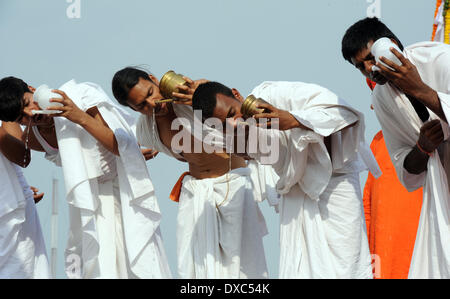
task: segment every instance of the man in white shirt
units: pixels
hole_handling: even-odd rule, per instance
[[[267,278],[267,269],[262,238],[267,234],[265,221],[256,201],[255,186],[251,178],[252,173],[243,158],[225,153],[207,153],[202,146],[196,150],[198,144],[191,131],[194,117],[192,109],[189,103],[193,92],[200,81],[194,82],[186,78],[189,86],[180,86],[186,94],[176,94],[189,102],[180,103],[157,103],[163,99],[159,86],[159,80],[154,76],[138,69],[129,67],[116,72],[113,81],[113,92],[119,103],[141,113],[137,126],[137,135],[139,143],[189,164],[189,172],[181,177],[173,192],[172,200],[179,202],[177,221],[177,257],[179,277],[183,279],[240,279],[247,278],[256,279]],[[181,142],[174,141],[182,132],[186,138]],[[180,151],[180,145],[183,141],[183,145]]]

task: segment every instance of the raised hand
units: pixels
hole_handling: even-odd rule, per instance
[[[48,110],[61,111],[61,113],[53,114],[52,117],[64,117],[73,122],[82,125],[88,116],[88,114],[83,111],[67,96],[65,92],[58,90],[52,90],[52,92],[56,93],[62,96],[62,99],[52,98],[50,102],[63,104],[63,106],[53,106],[48,108]]]
[[[257,108],[266,110],[266,112],[254,115],[253,118],[258,119],[266,118],[270,121],[266,124],[270,127],[275,124],[278,124],[278,129],[282,131],[289,130],[295,128],[299,128],[308,129],[300,123],[292,114],[287,111],[277,108],[270,104],[266,103],[261,103],[257,105]]]
[[[173,102],[177,104],[182,104],[192,106],[192,99],[195,92],[199,85],[209,82],[205,79],[202,79],[194,81],[189,78],[185,76],[182,78],[188,83],[185,85],[178,85],[177,87],[180,92],[173,92],[173,97],[182,100]]]
[[[384,57],[380,57],[380,60],[394,70],[392,70],[380,63],[376,66],[380,69],[380,73],[385,77],[399,89],[406,94],[414,97],[418,97],[419,93],[425,89],[429,88],[422,80],[418,71],[416,67],[406,58],[399,52],[395,49],[391,47],[391,52],[401,61],[402,65],[398,65],[392,61]]]

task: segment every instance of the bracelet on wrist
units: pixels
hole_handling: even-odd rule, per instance
[[[425,151],[419,144],[419,142],[417,142],[416,145],[419,150],[423,153],[429,156],[430,158],[432,155],[432,153]]]

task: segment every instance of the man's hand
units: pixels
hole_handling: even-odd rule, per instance
[[[423,125],[420,131],[420,135],[419,137],[418,144],[425,152],[431,153],[435,151],[438,147],[444,140],[444,135],[441,124],[440,120],[435,120],[427,122]]]
[[[404,161],[404,168],[411,174],[418,175],[422,173],[427,170],[427,166],[430,156],[428,155],[435,151],[438,146],[444,141],[444,137],[441,124],[439,120],[434,120],[424,124],[421,129],[419,138],[418,145],[414,146],[410,152],[407,156]]]
[[[393,69],[392,70],[380,63],[377,64],[381,74],[403,92],[408,95],[418,98],[420,94],[430,88],[423,82],[417,69],[412,63],[399,52],[395,49],[391,47],[391,52],[401,61],[402,65],[398,65],[392,61],[384,57],[380,57],[380,60]]]
[[[192,106],[192,99],[195,92],[199,85],[209,82],[208,80],[204,79],[194,81],[189,78],[185,76],[182,78],[188,83],[185,85],[178,85],[178,90],[181,92],[173,92],[173,97],[177,98],[175,99],[180,99],[180,101],[175,101],[176,104],[180,104]]]
[[[142,154],[144,157],[146,161],[148,161],[156,157],[157,156],[159,152],[157,151],[155,151],[151,149],[141,149]]]
[[[252,117],[257,120],[264,118],[269,119],[267,125],[271,127],[273,124],[278,123],[279,130],[283,131],[288,130],[295,128],[299,128],[308,129],[308,128],[302,125],[292,114],[287,111],[279,109],[267,103],[261,103],[256,106],[260,109],[265,109],[264,113],[257,114]]]
[[[44,193],[42,193],[38,194],[39,190],[37,188],[30,186],[30,188],[33,192],[33,196],[35,204],[39,203],[43,198],[44,197]]]
[[[393,69],[392,70],[380,63],[377,63],[377,67],[380,69],[380,73],[401,91],[407,95],[417,99],[430,109],[444,121],[447,122],[445,114],[443,111],[439,97],[437,92],[423,82],[417,69],[411,62],[395,49],[391,47],[391,52],[401,61],[402,65],[400,66],[385,57],[380,57],[380,60]]]
[[[62,99],[58,99],[54,98],[50,100],[50,102],[59,103],[63,105],[62,107],[58,106],[53,106],[48,108],[47,110],[62,111],[61,113],[53,114],[52,117],[64,117],[73,122],[82,125],[88,116],[89,115],[77,107],[74,102],[67,96],[65,92],[58,90],[52,90],[52,92],[56,93],[62,96]]]

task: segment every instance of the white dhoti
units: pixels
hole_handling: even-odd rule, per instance
[[[306,279],[335,278],[373,278],[371,265],[368,253],[369,248],[365,231],[365,227],[361,197],[359,173],[352,174],[335,174],[331,177],[329,185],[321,195],[319,202],[311,200],[298,186],[294,186],[281,202],[280,215],[281,220],[280,243],[282,244],[280,254],[280,278],[290,279],[295,278]]]
[[[32,192],[27,184],[19,167],[11,163],[0,153],[0,261],[0,279],[45,279],[51,277],[49,265],[42,232]]]
[[[250,177],[250,171],[247,167],[231,171],[228,175],[216,178],[198,180],[189,176],[184,179],[183,183],[177,220],[177,238],[178,270],[181,279],[241,279],[248,278],[252,279],[267,278],[267,271],[262,238],[267,232],[264,219],[253,196],[253,187]]]

